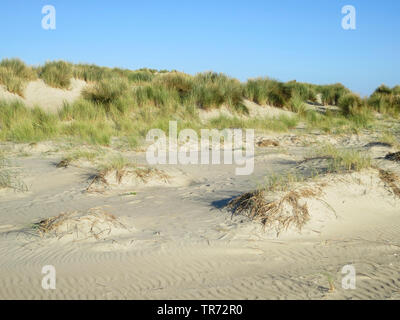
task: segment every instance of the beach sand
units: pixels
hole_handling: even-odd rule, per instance
[[[304,173],[323,164],[318,159],[303,161],[321,140],[341,147],[362,149],[371,155],[377,167],[399,173],[399,164],[382,158],[387,152],[394,151],[392,147],[369,144],[377,137],[365,136],[346,136],[278,134],[256,136],[257,141],[268,139],[279,143],[256,148],[254,174],[245,176],[235,175],[235,165],[165,165],[156,167],[171,178],[166,182],[159,179],[140,183],[136,179],[127,180],[121,185],[115,182],[100,190],[87,189],[97,172],[91,163],[78,162],[61,169],[56,166],[63,157],[65,147],[51,143],[23,144],[1,143],[2,147],[29,191],[20,192],[9,189],[0,190],[0,299],[400,299],[400,200],[380,178],[378,168],[345,174],[330,174],[319,178],[322,192],[317,199],[304,199],[311,218],[300,231],[293,227],[277,235],[274,229],[264,229],[260,222],[251,220],[244,215],[234,215],[225,207],[230,200],[263,184],[267,175],[288,173],[292,168]],[[56,268],[56,290],[42,289],[42,267],[50,264]],[[352,264],[356,271],[356,289],[342,289],[342,267]],[[66,218],[48,233],[41,233],[37,223],[64,213]],[[147,166],[144,151],[121,153],[139,165]],[[64,94],[63,99],[76,94],[73,90]],[[56,108],[53,100],[47,97],[49,106]],[[26,100],[36,101],[28,94]],[[275,109],[274,116],[281,113]]]

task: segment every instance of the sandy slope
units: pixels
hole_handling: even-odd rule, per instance
[[[86,82],[79,79],[71,79],[71,87],[67,90],[49,87],[40,79],[37,80],[29,82],[24,91],[24,96],[23,98],[18,95],[6,91],[4,87],[0,85],[0,99],[11,100],[17,100],[22,101],[29,107],[39,106],[47,111],[55,112],[62,107],[64,101],[71,102],[77,99],[81,94],[82,89],[86,86]]]
[[[248,100],[244,100],[244,104],[247,108],[249,112],[248,116],[242,114],[241,117],[258,118],[277,118],[282,115],[290,117],[294,115],[294,113],[290,111],[285,110],[267,105],[260,106],[253,102]],[[220,116],[231,117],[239,116],[234,114],[228,109],[228,108],[224,106],[218,109],[204,110],[200,109],[199,114],[201,121],[206,121]]]
[[[374,171],[329,179],[322,198],[333,207],[334,212],[319,201],[309,202],[311,219],[300,234],[295,228],[277,238],[273,231],[264,232],[259,224],[239,216],[233,217],[223,208],[229,199],[257,187],[267,174],[286,171],[299,165],[297,161],[313,147],[296,146],[289,135],[273,137],[286,146],[285,152],[275,147],[257,149],[255,172],[250,176],[234,176],[234,165],[178,166],[192,182],[188,185],[166,188],[162,186],[127,186],[126,190],[116,190],[105,193],[84,193],[94,170],[84,167],[56,168],[54,164],[60,159],[60,154],[50,152],[46,157],[32,151],[32,156],[15,160],[30,191],[26,193],[16,193],[8,190],[0,192],[0,299],[23,298],[85,299],[89,298],[114,299],[311,299],[400,299],[400,221],[399,202],[376,176]],[[41,219],[76,210],[84,213],[99,207],[121,219],[131,231],[113,234],[100,240],[41,238],[30,229],[31,224]],[[41,286],[41,268],[45,265],[55,265],[57,272],[57,290],[44,291]],[[341,268],[348,264],[355,265],[357,273],[357,290],[341,289]],[[380,165],[398,171],[398,164],[380,159]],[[336,291],[328,293],[328,276],[335,280]],[[139,153],[132,156],[139,163],[145,163],[144,155]],[[378,158],[380,153],[376,148],[374,155]]]

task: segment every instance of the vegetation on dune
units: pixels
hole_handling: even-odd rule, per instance
[[[50,139],[54,137],[57,131],[57,117],[47,113],[38,107],[31,109],[26,108],[23,103],[15,101],[8,103],[0,101],[0,140],[6,140],[20,142],[29,142]]]
[[[373,94],[369,97],[368,101],[368,105],[372,108],[381,113],[388,114],[394,116],[398,116],[400,112],[400,86],[396,86],[392,88],[392,89],[384,85],[382,85],[376,89]]]
[[[275,80],[267,78],[249,79],[244,87],[244,96],[248,99],[261,105],[268,104],[277,107],[292,109],[297,109],[295,105],[300,106],[292,100],[312,103],[317,102],[317,95],[320,95],[321,101],[324,105],[338,105],[340,98],[344,95],[351,92],[341,84],[327,85],[315,85],[293,81],[285,83]],[[303,108],[299,108],[303,112]]]
[[[122,78],[112,78],[98,81],[94,85],[87,88],[82,92],[83,97],[95,103],[109,104],[113,102],[122,97],[128,88],[127,82]]]
[[[68,89],[70,85],[70,81],[73,76],[73,69],[71,64],[64,61],[56,61],[52,62],[46,62],[44,66],[39,68],[38,71],[39,77],[48,85],[52,87],[64,89]]]
[[[33,69],[17,59],[5,59],[0,62],[0,83],[6,86],[7,90],[22,95],[24,87],[28,81],[40,77],[51,86],[59,88],[68,88],[72,77],[87,81],[88,85],[81,98],[71,103],[67,103],[55,114],[49,114],[38,108],[29,109],[19,102],[0,102],[0,140],[28,142],[60,138],[77,139],[91,144],[110,145],[115,137],[133,149],[137,147],[151,128],[159,128],[167,132],[170,119],[178,121],[179,128],[189,127],[200,131],[200,127],[219,128],[252,128],[262,130],[284,132],[294,128],[301,122],[306,124],[307,130],[317,130],[329,133],[358,132],[362,129],[371,129],[373,124],[373,110],[393,116],[400,112],[400,86],[390,88],[382,85],[367,99],[362,99],[340,84],[326,85],[316,85],[294,81],[282,82],[268,78],[249,79],[245,84],[222,73],[207,72],[191,75],[175,71],[148,69],[132,70],[102,67],[86,64],[73,64],[62,61],[48,62],[43,66]],[[291,117],[259,118],[249,118],[240,116],[248,113],[243,99],[248,99],[261,105],[266,104],[290,110],[297,114]],[[199,110],[217,109],[225,106],[232,112],[233,116],[229,117],[222,115],[203,123],[199,120]],[[318,102],[337,106],[339,110],[327,110],[325,114],[312,110],[308,104]]]
[[[351,92],[350,91],[350,90],[343,86],[342,84],[338,83],[339,84],[328,85],[316,86],[316,91],[321,94],[321,100],[324,105],[333,105],[337,106],[341,97]]]
[[[267,78],[256,78],[248,81],[245,86],[244,91],[245,97],[252,101],[262,105],[267,104],[282,108],[285,106],[292,96],[291,87],[279,81]]]
[[[328,169],[329,172],[338,172],[359,171],[363,169],[370,168],[372,165],[372,161],[371,157],[367,154],[353,149],[350,150],[346,149],[340,149],[330,144],[326,144],[317,149],[313,157],[323,157],[327,158],[331,160],[330,165]]]
[[[341,110],[342,114],[346,116],[352,115],[353,116],[359,114],[363,110],[365,106],[365,102],[357,95],[352,93],[347,93],[339,98],[338,105]]]
[[[24,62],[18,59],[3,59],[0,63],[0,84],[4,85],[8,91],[19,95],[23,97],[23,92],[28,81],[34,80],[38,77],[35,72],[32,68],[27,66]]]

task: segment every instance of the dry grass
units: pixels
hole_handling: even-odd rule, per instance
[[[379,176],[382,181],[390,188],[394,195],[397,195],[395,196],[400,197],[400,186],[399,188],[400,183],[400,179],[395,173],[381,169],[379,169]]]
[[[66,159],[62,159],[59,163],[57,163],[56,167],[59,168],[66,168],[70,165],[71,161],[71,159],[69,158],[64,158]]]
[[[146,183],[148,180],[155,176],[161,179],[165,182],[169,182],[168,181],[170,177],[164,172],[158,169],[154,168],[141,168],[139,167],[135,169],[135,175],[139,178],[144,182]]]
[[[260,147],[269,147],[273,146],[271,147],[279,146],[279,142],[272,140],[268,139],[264,139],[262,140],[257,142],[257,146]]]
[[[394,153],[388,153],[385,157],[385,159],[397,162],[400,162],[400,152],[396,152]]]
[[[101,208],[92,208],[86,213],[76,211],[67,213],[62,213],[57,216],[44,219],[32,225],[32,228],[38,233],[41,238],[48,237],[54,237],[60,239],[67,235],[72,235],[75,239],[84,240],[92,238],[99,240],[111,234],[112,228],[127,229],[115,216],[102,210]]]
[[[0,63],[0,84],[4,85],[6,89],[10,92],[17,94],[23,97],[24,90],[28,81],[34,80],[38,77],[35,72],[32,68],[28,66],[22,61],[18,59],[3,59]]]
[[[286,193],[278,199],[270,201],[268,199],[268,195],[266,190],[257,190],[253,192],[246,193],[232,200],[228,204],[228,208],[235,214],[242,214],[253,220],[260,221],[264,227],[264,228],[269,227],[275,228],[277,235],[286,230],[292,225],[296,227],[301,231],[302,227],[309,221],[310,217],[307,205],[306,203],[301,204],[300,200],[304,198],[314,198],[319,196],[322,192],[321,188],[315,187],[304,187],[296,190],[292,190]]]
[[[119,167],[104,167],[98,171],[98,172],[92,179],[86,189],[87,192],[104,192],[106,188],[110,186],[110,173],[115,172],[115,180],[117,184],[121,184],[124,177],[131,177],[140,179],[141,182],[145,184],[149,182],[153,178],[162,180],[163,182],[168,183],[170,178],[169,175],[159,169],[147,167],[139,167],[128,163],[124,165]],[[99,185],[102,187],[99,189]]]

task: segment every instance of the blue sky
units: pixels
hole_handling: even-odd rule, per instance
[[[30,64],[41,64],[48,60],[62,59],[74,62],[87,62],[109,67],[175,69],[193,74],[197,72],[211,70],[225,73],[244,81],[250,77],[267,76],[284,81],[293,80],[323,84],[340,82],[362,95],[370,94],[378,85],[384,83],[390,86],[400,83],[400,0],[345,0],[259,0],[238,1],[232,0],[195,1],[189,0],[158,1],[86,0],[82,1],[68,0],[2,0],[0,6],[0,57],[18,57]],[[343,30],[341,26],[342,15],[341,8],[349,4],[356,8],[357,30]],[[42,7],[48,4],[56,7],[56,30],[45,30],[41,28]]]

